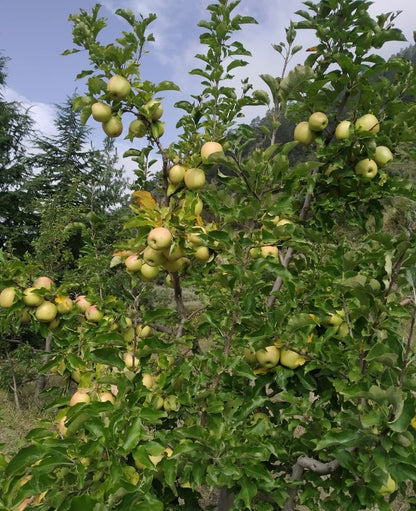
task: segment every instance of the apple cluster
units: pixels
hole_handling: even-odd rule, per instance
[[[314,141],[317,135],[325,129],[328,125],[328,118],[325,113],[321,112],[315,112],[309,116],[308,121],[303,121],[297,124],[294,131],[294,140],[299,142],[302,145],[306,147],[311,145]]]
[[[109,100],[113,102],[111,106],[103,101],[96,101],[91,106],[91,112],[93,119],[102,124],[103,130],[107,136],[112,138],[119,137],[123,131],[122,115],[120,107],[120,103],[128,97],[131,91],[131,85],[127,78],[120,75],[114,75],[107,81],[107,90],[104,100]],[[137,115],[137,118],[130,123],[128,136],[131,138],[141,138],[148,134],[157,139],[161,137],[164,133],[164,123],[160,121],[163,111],[163,106],[158,100],[149,100],[143,106],[143,112]]]
[[[280,341],[276,341],[273,345],[267,346],[256,351],[252,351],[248,348],[244,348],[244,355],[247,362],[252,366],[256,366],[255,373],[259,374],[275,367],[279,364],[285,367],[293,370],[305,364],[307,359],[295,351],[285,347]]]

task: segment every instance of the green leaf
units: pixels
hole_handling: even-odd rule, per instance
[[[315,449],[316,451],[328,448],[334,446],[342,445],[346,447],[356,445],[360,440],[361,435],[359,431],[332,431],[326,434],[323,439],[318,442]]]
[[[123,361],[120,357],[120,350],[116,348],[101,348],[90,352],[90,356],[92,361],[105,364],[112,366],[117,367],[117,369],[122,370],[125,365]]]
[[[169,90],[181,91],[178,85],[171,81],[163,81],[159,83],[158,83],[155,88],[155,93],[162,91]]]
[[[43,457],[45,451],[41,447],[34,445],[32,445],[21,449],[10,461],[6,469],[6,476],[12,476],[20,474],[24,472],[26,468],[32,465]]]
[[[71,511],[81,511],[79,510],[88,511],[94,511],[95,509],[96,501],[87,495],[79,495],[71,498],[71,505],[69,509]]]

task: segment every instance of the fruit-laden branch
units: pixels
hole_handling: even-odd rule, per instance
[[[323,475],[331,474],[339,468],[340,464],[338,460],[334,460],[325,463],[310,457],[301,454],[298,458],[292,469],[292,473],[291,477],[292,481],[302,481],[304,469]],[[289,495],[281,511],[294,511],[295,502],[298,491],[298,487],[294,487],[289,490]]]

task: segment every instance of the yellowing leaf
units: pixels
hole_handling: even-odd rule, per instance
[[[143,190],[139,190],[132,193],[133,197],[137,197],[136,202],[137,203],[139,203],[141,208],[149,210],[153,210],[157,207],[157,203],[156,199],[152,196],[150,192]]]

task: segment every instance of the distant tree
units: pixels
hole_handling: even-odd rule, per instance
[[[3,94],[3,89],[6,83],[6,73],[5,69],[7,58],[0,55],[0,199],[0,248],[7,247],[18,255],[24,254],[30,247],[31,241],[35,235],[38,221],[37,216],[31,208],[31,202],[28,191],[25,186],[29,177],[29,173],[26,164],[26,148],[24,141],[30,136],[32,127],[32,120],[19,103],[5,101]]]

